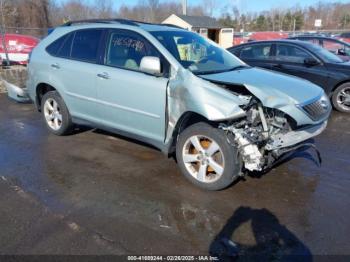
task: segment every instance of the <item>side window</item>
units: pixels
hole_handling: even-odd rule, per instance
[[[298,40],[309,42],[313,44],[320,45],[320,43],[319,39],[311,38],[299,38]]]
[[[227,50],[236,56],[239,57],[239,55],[241,51],[241,49],[240,48],[236,49],[233,49]]]
[[[47,45],[46,50],[50,55],[55,56],[57,55],[58,51],[61,47],[65,41],[68,35],[65,35],[61,37],[53,42],[48,46]]]
[[[244,59],[248,59],[267,60],[272,59],[270,56],[271,48],[271,44],[261,44],[257,45],[253,45],[242,48],[240,54],[240,58]]]
[[[103,30],[99,29],[89,29],[85,30],[80,30],[75,32],[74,40],[73,40],[71,52],[71,58],[73,59],[90,62],[96,62],[97,60],[97,56],[100,39],[102,34]]]
[[[161,58],[159,52],[146,40],[142,37],[138,35],[131,32],[115,31],[117,32],[111,32],[108,40],[105,61],[105,65],[119,67],[138,71],[140,68],[140,64],[143,57],[148,56],[155,56]]]
[[[278,46],[277,44],[276,55],[276,60],[279,61],[291,62],[298,63],[304,63],[304,60],[307,58],[311,58],[312,56],[306,52],[296,47],[291,45],[287,45],[279,44]]]
[[[74,37],[74,33],[69,33],[64,40],[63,44],[61,46],[58,50],[56,55],[59,57],[66,58],[70,58],[72,43]]]
[[[323,40],[323,46],[322,44],[323,48],[324,48],[335,54],[337,54],[339,49],[344,49],[344,45],[340,43],[338,43],[334,41],[327,40]]]

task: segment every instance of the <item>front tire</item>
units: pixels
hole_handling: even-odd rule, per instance
[[[332,96],[332,101],[333,105],[337,110],[341,112],[350,113],[350,83],[345,83],[336,88]]]
[[[184,130],[180,135],[176,147],[176,156],[179,167],[186,178],[194,184],[206,190],[220,190],[225,188],[232,184],[239,176],[241,169],[241,161],[237,150],[235,147],[228,143],[226,135],[224,131],[201,122],[193,125]]]
[[[68,109],[63,100],[57,91],[50,91],[45,94],[42,99],[41,106],[41,110],[44,120],[49,131],[56,135],[61,136],[69,134],[71,131],[73,126],[71,118]]]

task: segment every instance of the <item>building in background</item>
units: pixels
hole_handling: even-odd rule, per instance
[[[205,16],[196,16],[180,15],[172,14],[161,23],[175,25],[190,31],[196,32],[204,37],[208,38],[214,41],[224,48],[232,47],[233,40],[234,28],[225,28],[220,25],[216,19],[211,17]]]

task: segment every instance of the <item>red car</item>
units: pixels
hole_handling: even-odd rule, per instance
[[[243,33],[235,33],[234,35],[233,42],[233,46],[242,44],[247,42],[249,38],[248,36]]]
[[[29,54],[35,46],[39,43],[40,39],[30,36],[26,35],[14,34],[5,34],[5,42],[9,58],[11,64],[17,64],[26,65],[28,61]],[[6,59],[5,51],[4,49],[2,36],[0,34],[0,55],[2,60],[5,61]]]
[[[261,41],[266,40],[281,39],[288,38],[288,34],[287,33],[277,32],[254,32],[256,33],[252,33],[251,37],[250,35],[250,40],[253,41]]]
[[[350,43],[350,32],[346,32],[341,34],[340,35],[338,38],[339,40]]]

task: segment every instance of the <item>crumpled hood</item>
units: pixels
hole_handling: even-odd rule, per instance
[[[247,68],[245,69],[239,70],[215,74],[205,75],[201,75],[202,78],[211,81],[226,84],[230,84],[243,85],[263,103],[267,107],[279,108],[289,104],[301,104],[319,97],[323,94],[323,90],[318,86],[308,81],[295,77],[280,73],[273,72],[268,70],[256,68]]]

